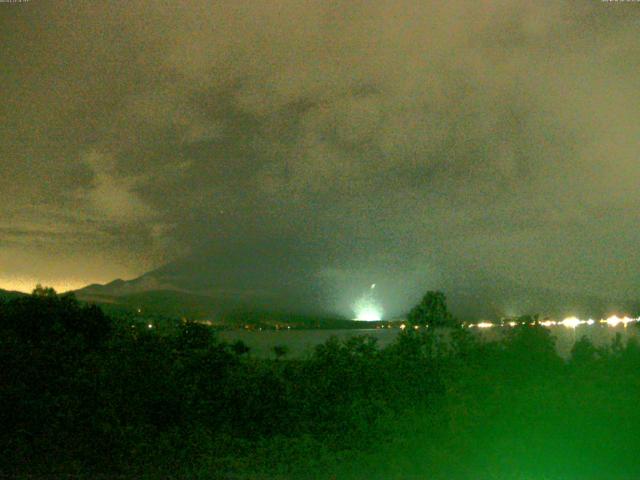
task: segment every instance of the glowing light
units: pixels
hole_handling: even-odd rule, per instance
[[[625,316],[621,318],[616,315],[612,315],[614,316],[611,316],[605,320],[601,320],[601,323],[605,323],[609,325],[610,326],[614,327],[622,323],[625,327],[630,323],[640,321],[640,318],[638,319],[631,318],[627,316]]]
[[[570,317],[568,317],[563,320],[559,323],[566,327],[575,329],[579,324],[586,323],[574,316]]]
[[[148,328],[150,329],[154,327],[153,326],[152,324],[148,324]]]
[[[552,320],[545,320],[538,323],[542,326],[547,327],[558,325],[556,324],[558,323]]]
[[[375,285],[377,284],[373,283],[370,288],[373,289],[377,286]]]
[[[403,330],[407,327],[406,326],[405,324],[401,324],[399,328],[402,330]]]
[[[593,319],[588,319],[586,323],[588,325],[593,325],[595,323]]]
[[[490,322],[481,322],[477,324],[478,329],[479,328],[490,328],[494,326],[494,324]]]
[[[363,321],[377,321],[381,320],[381,313],[374,307],[370,306],[364,308],[357,313],[356,320]]]
[[[383,310],[378,303],[373,297],[373,292],[366,294],[356,301],[353,306],[353,310],[355,313],[355,320],[364,321],[381,321],[383,314]]]
[[[635,319],[630,318],[626,316],[621,319],[621,320],[625,327],[627,326],[627,324],[635,321]]]
[[[512,321],[507,324],[511,327],[514,327],[518,324],[514,321]]]
[[[605,321],[609,326],[614,327],[618,325],[622,322],[622,319],[621,319],[615,315],[613,315],[606,319]]]

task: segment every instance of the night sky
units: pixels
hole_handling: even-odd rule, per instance
[[[455,284],[473,285],[477,279],[616,298],[639,298],[640,197],[640,7],[635,3],[535,1],[282,1],[66,2],[35,0],[0,5],[0,288],[30,290],[37,281],[64,290],[119,278],[132,278],[183,257],[198,258],[200,267],[238,259],[237,273],[251,287],[254,266],[276,265],[274,272],[306,272],[300,282],[337,292],[326,299],[341,309],[375,282],[389,312],[408,305],[421,290]]]

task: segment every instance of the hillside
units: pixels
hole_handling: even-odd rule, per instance
[[[226,275],[208,275],[194,270],[194,276],[189,276],[190,265],[175,264],[148,273],[129,281],[119,279],[104,285],[90,285],[74,292],[80,300],[107,305],[116,305],[149,313],[198,319],[212,319],[239,324],[238,317],[249,318],[284,315],[317,318],[353,318],[349,311],[349,298],[356,298],[357,292],[344,288],[341,294],[345,300],[339,308],[330,309],[322,304],[326,301],[322,288],[314,289],[314,282],[309,277],[299,282],[282,279],[269,287],[266,280],[242,283]],[[487,276],[479,272],[467,272],[460,280],[453,277],[425,288],[442,290],[446,293],[450,310],[459,318],[471,321],[537,313],[556,318],[572,315],[588,318],[600,318],[616,313],[638,316],[640,312],[640,302],[621,299],[610,299],[578,292],[565,292],[547,288],[525,287],[504,278]],[[385,289],[381,288],[376,300],[385,308],[385,318],[402,317],[424,292],[413,286],[415,294],[407,295],[399,285]],[[218,285],[211,277],[222,278]],[[404,295],[404,303],[397,299]]]
[[[0,299],[12,299],[27,295],[25,293],[16,291],[12,291],[4,290],[0,289]]]

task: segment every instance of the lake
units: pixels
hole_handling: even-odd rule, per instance
[[[289,357],[303,357],[312,353],[315,346],[324,342],[333,336],[343,339],[360,335],[369,335],[376,338],[379,346],[384,347],[392,343],[401,329],[386,329],[322,330],[239,330],[221,331],[218,335],[220,339],[229,342],[240,340],[251,348],[250,354],[257,357],[273,357],[273,346],[284,345],[289,348]],[[575,341],[585,336],[591,340],[595,346],[603,346],[611,343],[619,332],[624,342],[629,338],[638,336],[639,328],[635,325],[624,326],[624,325],[611,326],[597,323],[593,325],[582,324],[574,328],[562,326],[552,326],[548,327],[556,341],[556,347],[560,356],[567,359]],[[483,329],[475,328],[471,330],[474,334],[487,341],[497,340],[512,327],[493,326],[495,327]]]

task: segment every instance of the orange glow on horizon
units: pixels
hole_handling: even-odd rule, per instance
[[[62,293],[81,288],[95,282],[78,280],[79,279],[62,279],[58,280],[29,278],[3,277],[0,276],[0,289],[12,291],[16,291],[26,293],[30,293],[35,289],[36,285],[41,284],[42,286],[54,288],[58,293]]]

